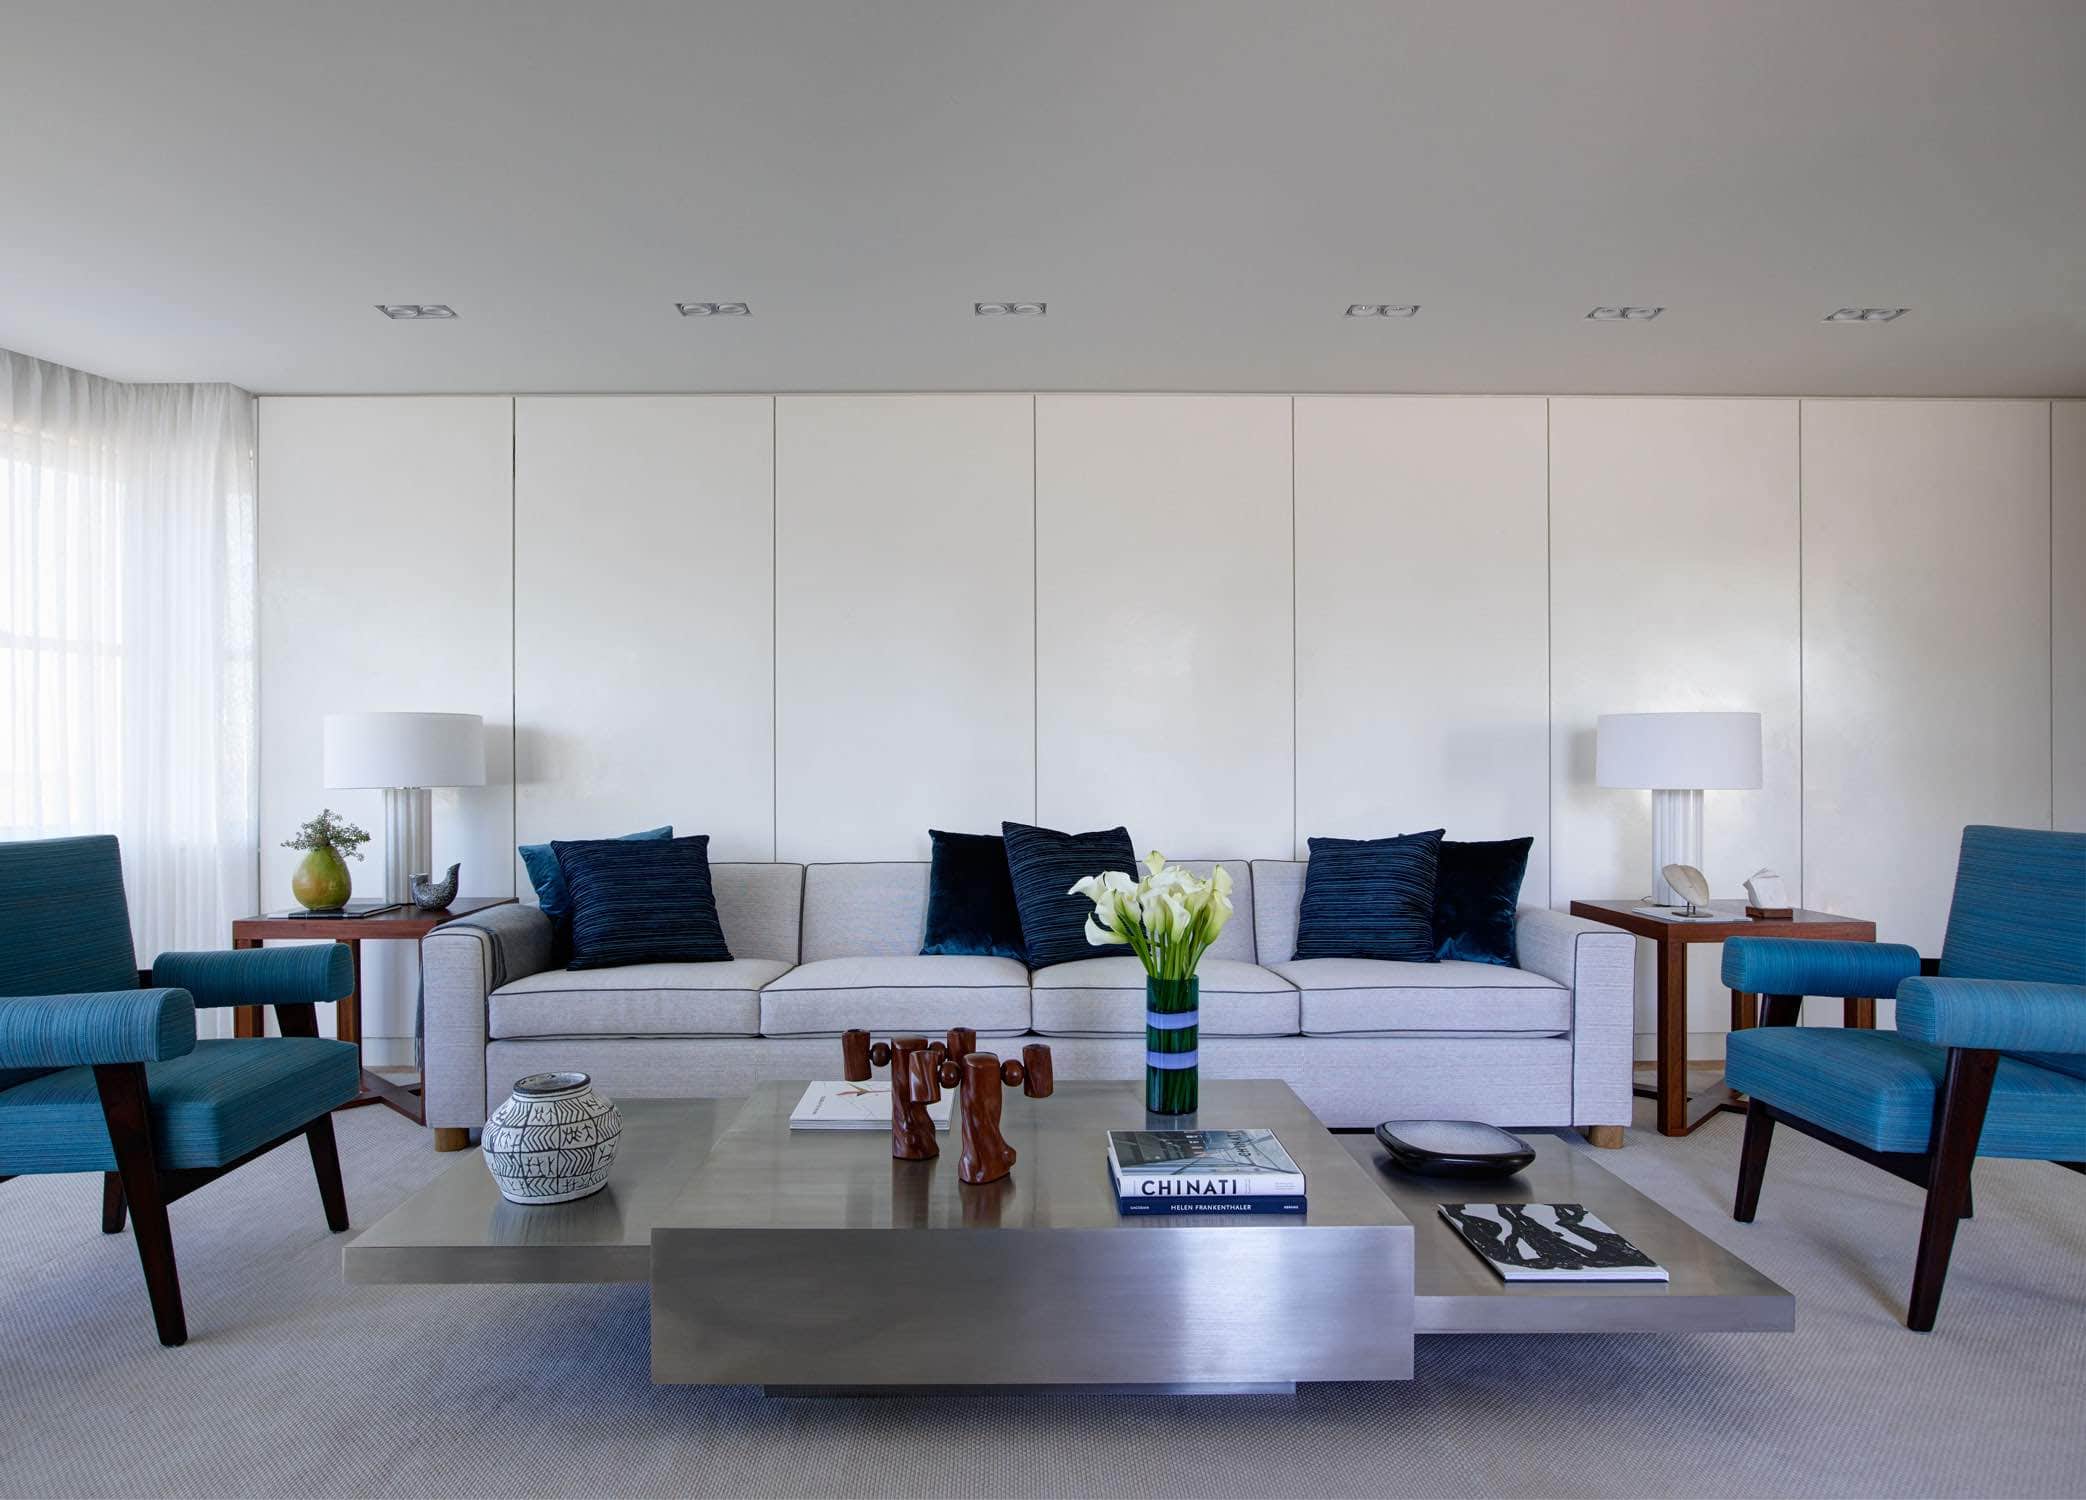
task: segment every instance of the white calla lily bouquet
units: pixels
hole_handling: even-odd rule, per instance
[[[1130,945],[1152,978],[1184,981],[1194,976],[1200,959],[1217,938],[1233,913],[1231,875],[1220,863],[1208,878],[1201,878],[1153,850],[1145,860],[1147,874],[1136,880],[1117,870],[1080,879],[1067,894],[1086,896],[1096,908],[1085,924],[1086,939],[1094,946]]]

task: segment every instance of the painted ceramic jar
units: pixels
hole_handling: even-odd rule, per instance
[[[518,1080],[509,1098],[493,1112],[482,1132],[482,1149],[488,1167],[503,1196],[513,1203],[532,1205],[568,1202],[588,1196],[605,1185],[614,1159],[621,1130],[621,1116],[614,1103],[594,1090],[586,1073],[563,1072],[532,1075]]]

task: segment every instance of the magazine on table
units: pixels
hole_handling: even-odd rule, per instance
[[[1608,1281],[1669,1281],[1668,1272],[1579,1203],[1443,1203],[1439,1212],[1486,1263],[1507,1282]]]
[[[817,1081],[810,1083],[789,1117],[791,1130],[859,1130],[890,1129],[892,1112],[890,1083],[883,1080],[861,1081]],[[949,1090],[926,1108],[930,1118],[939,1129],[948,1127],[956,1094]]]

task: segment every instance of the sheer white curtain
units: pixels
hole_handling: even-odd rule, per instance
[[[0,824],[0,838],[117,834],[140,965],[167,948],[224,947],[232,918],[256,910],[256,758],[254,402],[230,385],[127,385],[0,350]]]

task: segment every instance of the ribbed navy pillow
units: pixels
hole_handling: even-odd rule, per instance
[[[1438,962],[1434,912],[1442,829],[1372,841],[1311,837],[1294,958],[1360,958],[1429,963]]]
[[[572,956],[566,968],[576,970],[656,962],[718,962],[731,960],[717,911],[707,855],[707,834],[663,840],[595,840],[552,843],[571,901]]]
[[[537,895],[539,908],[552,924],[551,965],[564,966],[571,957],[570,898],[550,842],[516,846]],[[671,824],[619,837],[626,841],[671,839],[673,835]]]
[[[1126,827],[1076,834],[1008,822],[1001,826],[1029,967],[1034,969],[1079,959],[1128,953],[1127,945],[1094,946],[1085,941],[1084,924],[1094,907],[1085,897],[1067,894],[1075,882],[1084,877],[1115,869],[1136,877],[1136,859]]]

